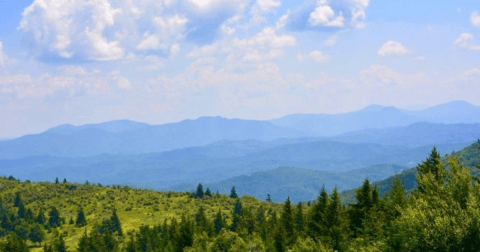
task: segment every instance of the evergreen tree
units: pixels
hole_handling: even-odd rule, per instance
[[[7,237],[7,241],[3,248],[2,252],[28,252],[29,250],[27,245],[26,242],[14,234],[12,233]]]
[[[185,247],[189,247],[193,245],[193,238],[194,234],[193,225],[190,220],[185,217],[185,215],[182,215],[182,220],[175,239],[175,251],[178,252],[183,252]]]
[[[276,230],[274,236],[274,248],[276,252],[285,252],[286,250],[286,248],[284,238],[284,231],[281,225]]]
[[[233,186],[231,190],[230,197],[231,198],[238,198],[237,191],[236,193],[235,186]]]
[[[241,216],[243,215],[241,202],[237,199],[236,203],[235,201],[234,210],[232,216],[232,223],[230,227],[230,230],[233,232],[238,232]]]
[[[20,219],[25,219],[26,215],[26,210],[24,205],[23,202],[20,202],[19,207],[18,205],[18,210],[17,214]]]
[[[66,246],[62,235],[60,235],[55,242],[53,247],[55,251],[56,252],[67,252],[68,250],[67,246]]]
[[[55,184],[59,184],[58,176],[57,178],[56,176],[55,183]]]
[[[294,236],[294,225],[295,227],[294,221],[291,204],[290,200],[289,196],[284,205],[281,220],[283,226],[282,229],[283,229],[287,238],[287,245],[291,245],[296,239]]]
[[[67,181],[65,177],[63,181],[64,184],[68,182]]]
[[[35,222],[37,222],[39,224],[44,225],[46,221],[46,219],[45,215],[43,211],[43,209],[40,209],[38,214],[36,218],[35,217]]]
[[[41,246],[41,243],[44,239],[45,238],[45,234],[43,230],[42,229],[39,224],[37,224],[32,226],[29,232],[29,238],[32,242],[36,243],[40,243]]]
[[[343,210],[338,193],[336,186],[330,196],[330,203],[327,210],[326,217],[326,228],[330,243],[333,249],[337,251],[342,251],[344,242],[346,238],[346,234],[347,232],[343,217]]]
[[[205,190],[205,195],[209,197],[213,196],[212,195],[212,194],[209,188],[207,186],[206,192]]]
[[[372,193],[372,189],[367,178],[362,185],[362,187],[356,190],[356,197],[357,203],[351,205],[349,212],[350,220],[350,228],[354,233],[354,237],[356,237],[360,234],[363,229],[364,225],[364,221],[370,210],[373,205]]]
[[[80,238],[77,249],[78,252],[89,252],[89,238],[87,234],[87,230],[85,228],[85,231],[81,238]]]
[[[302,202],[299,202],[297,205],[296,223],[296,230],[300,233],[302,233],[304,230],[304,220],[303,207]]]
[[[416,167],[417,171],[416,177],[417,175],[418,186],[417,190],[421,193],[425,193],[425,184],[424,180],[425,180],[427,176],[433,176],[434,180],[437,182],[437,186],[442,185],[445,180],[445,170],[440,158],[441,158],[435,147],[434,147],[431,152],[428,158],[424,161],[420,165]]]
[[[87,224],[86,219],[84,212],[82,208],[80,208],[78,212],[76,221],[75,223],[77,227],[82,227],[86,225]]]
[[[272,202],[271,197],[270,193],[269,195],[268,193],[267,196],[266,201],[268,202]]]
[[[219,209],[217,213],[214,221],[214,225],[215,231],[217,234],[220,233],[221,229],[223,228],[225,224],[224,220],[222,216],[221,210]]]
[[[114,209],[111,217],[110,220],[112,224],[112,234],[113,232],[117,232],[118,236],[123,236],[123,233],[120,221],[117,214],[115,209]]]
[[[49,218],[48,223],[50,227],[55,228],[61,226],[62,220],[61,220],[59,211],[54,207],[53,206],[49,214]]]
[[[16,195],[14,201],[14,207],[20,207],[21,203],[22,205],[21,195],[20,197],[20,192],[16,192]]]
[[[48,245],[45,243],[44,245],[43,252],[55,252],[53,251],[53,247],[52,245]]]
[[[196,195],[196,198],[203,198],[204,195],[203,186],[200,182],[197,187],[196,193],[195,197]]]
[[[325,216],[326,212],[329,202],[329,198],[324,185],[323,185],[319,195],[316,202],[311,209],[310,217],[308,225],[308,230],[310,237],[316,240],[319,237],[324,235],[324,228]]]

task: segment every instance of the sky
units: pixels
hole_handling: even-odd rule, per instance
[[[54,126],[67,123],[77,125],[123,119],[159,124],[207,116],[252,119],[271,119],[294,113],[339,113],[357,110],[372,104],[410,108],[435,105],[455,100],[464,100],[476,105],[480,104],[480,2],[476,0],[457,1],[324,0],[57,0],[0,0],[0,138],[9,138],[43,131]]]

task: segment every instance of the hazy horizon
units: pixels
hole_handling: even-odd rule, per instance
[[[480,7],[474,0],[460,2],[442,1],[376,1],[362,0],[320,1],[266,0],[202,0],[120,1],[7,0],[0,3],[0,115],[0,138],[9,138],[42,131],[54,126],[66,123],[76,125],[126,119],[154,124],[161,124],[206,116],[249,119],[270,119],[296,113],[333,114],[355,111],[372,104],[415,109],[461,100],[480,105],[479,65]]]

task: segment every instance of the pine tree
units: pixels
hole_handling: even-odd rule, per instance
[[[196,198],[203,198],[204,195],[203,186],[200,182],[197,187],[196,194],[195,193]]]
[[[20,197],[20,192],[16,192],[16,195],[14,201],[14,207],[18,207],[22,204],[21,195]]]
[[[281,219],[282,225],[283,225],[282,229],[284,230],[286,237],[288,237],[287,241],[287,245],[291,245],[296,239],[294,236],[294,222],[291,204],[290,198],[288,197],[284,205],[282,214]]]
[[[269,195],[268,193],[267,196],[266,201],[268,202],[272,202],[271,197],[270,193]]]
[[[231,198],[238,198],[237,191],[236,193],[235,186],[233,186],[231,190],[230,197]]]
[[[417,191],[421,193],[425,193],[426,187],[425,189],[425,184],[424,180],[426,180],[428,176],[433,176],[434,180],[437,182],[437,186],[441,186],[445,180],[445,170],[440,158],[441,158],[435,147],[434,147],[431,152],[428,158],[424,161],[420,165],[416,167],[417,171],[416,177],[417,177],[418,186]]]
[[[222,216],[221,210],[219,209],[217,213],[214,221],[214,225],[215,231],[217,234],[221,231],[225,224],[223,223],[225,223]]]
[[[87,230],[85,228],[85,231],[81,238],[80,238],[77,249],[78,252],[89,252],[89,238],[87,234]]]
[[[26,214],[26,210],[24,205],[21,201],[18,208],[18,210],[17,214],[20,219],[25,219]]]
[[[52,208],[49,214],[49,218],[48,223],[50,227],[55,228],[61,226],[61,220],[59,212],[55,207],[52,207]]]
[[[58,252],[64,252],[68,251],[68,250],[67,246],[66,246],[62,235],[60,235],[55,242],[54,246],[53,246],[55,251]]]
[[[343,244],[346,237],[347,232],[345,226],[343,216],[343,210],[338,193],[336,186],[330,196],[330,203],[327,210],[326,217],[326,227],[330,242],[333,249],[337,251],[343,251]]]
[[[65,177],[63,181],[64,184],[68,182],[67,181]]]
[[[13,233],[7,237],[7,241],[3,248],[2,252],[28,252],[29,250],[27,245],[26,242]]]
[[[82,227],[86,225],[87,224],[86,219],[84,212],[82,208],[80,208],[78,212],[76,221],[75,223],[77,227]]]
[[[206,192],[205,190],[205,195],[209,197],[213,196],[212,195],[212,194],[209,188],[207,186]]]
[[[110,220],[112,224],[112,234],[113,232],[117,232],[118,236],[123,236],[123,233],[119,218],[118,217],[118,216],[115,209],[114,209],[111,217]]]
[[[329,198],[324,185],[323,185],[319,195],[317,199],[317,203],[313,205],[311,209],[310,218],[308,225],[308,231],[311,238],[316,239],[320,236],[324,235],[324,228],[325,216],[326,212],[329,202]]]
[[[302,202],[299,202],[297,205],[296,223],[296,230],[300,233],[302,233],[304,230],[304,220],[303,207]]]
[[[189,247],[193,245],[193,238],[194,234],[193,225],[190,220],[185,217],[185,215],[182,215],[182,220],[180,224],[180,226],[176,235],[175,244],[175,251],[178,252],[183,252],[185,247]]]
[[[58,176],[57,178],[56,176],[55,183],[55,184],[59,184]]]
[[[41,243],[44,239],[45,238],[45,234],[43,230],[42,229],[39,224],[37,224],[32,226],[29,232],[29,238],[32,242],[36,243],[40,243],[41,246]]]
[[[46,220],[45,213],[44,215],[43,209],[40,209],[38,214],[35,220],[35,222],[40,223],[38,224],[44,225]]]

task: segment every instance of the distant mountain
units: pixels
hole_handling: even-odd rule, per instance
[[[380,129],[394,127],[400,127],[419,122],[425,122],[443,124],[463,124],[480,123],[480,107],[471,104],[464,101],[455,101],[428,108],[423,110],[413,111],[404,110],[393,107],[387,107],[379,105],[372,105],[358,111],[340,114],[295,114],[276,119],[270,121],[278,126],[295,129],[310,133],[313,136],[332,136],[342,134],[353,131],[358,131],[366,129]]]
[[[310,133],[315,136],[332,136],[352,131],[356,131],[369,128],[383,128],[401,126],[405,126],[419,121],[419,119],[400,110],[393,107],[385,107],[377,105],[374,105],[358,111],[348,113],[332,115],[324,114],[298,114],[290,115],[277,119],[271,120],[272,123],[278,126],[295,129]]]
[[[434,144],[438,145],[471,142],[477,139],[480,139],[480,124],[438,124],[421,122],[402,127],[396,127],[381,129],[368,129],[352,132],[329,138],[336,141],[360,143],[370,143],[408,146],[413,147]]]
[[[74,158],[46,156],[39,156],[8,160],[0,160],[0,175],[11,175],[34,181],[52,181],[55,177],[66,178],[70,181],[81,182],[88,180],[95,183],[112,184],[125,184],[137,187],[156,189],[161,189],[185,183],[193,184],[214,182],[228,179],[236,176],[274,169],[283,166],[287,166],[326,171],[347,171],[379,164],[392,164],[410,167],[421,161],[431,151],[432,145],[414,148],[399,146],[386,146],[375,144],[342,143],[329,141],[318,141],[291,139],[284,139],[267,142],[253,141],[224,141],[201,147],[192,147],[159,153],[141,154],[105,154],[87,157]],[[437,147],[449,150],[455,150],[456,146],[446,145]]]
[[[211,191],[216,192],[217,190],[221,193],[229,194],[232,186],[235,186],[236,190],[239,195],[251,195],[263,201],[269,193],[273,202],[284,202],[289,195],[292,202],[306,201],[316,199],[323,184],[327,191],[331,191],[336,185],[340,191],[360,186],[363,181],[367,177],[373,181],[383,179],[393,174],[398,173],[408,168],[395,165],[377,165],[342,173],[333,172],[317,171],[313,170],[289,167],[282,167],[272,170],[264,171],[246,175],[242,175],[218,182],[203,184],[205,190],[208,187]],[[170,189],[178,191],[190,191],[196,188],[196,184],[185,184],[172,187]]]
[[[41,155],[47,155],[67,157],[77,157],[98,155],[103,153],[112,154],[120,153],[125,154],[131,154],[159,152],[194,146],[201,146],[223,140],[246,140],[251,139],[263,141],[267,141],[282,138],[295,138],[305,136],[300,131],[292,129],[286,129],[265,121],[244,120],[236,119],[227,119],[219,117],[203,117],[195,120],[186,120],[176,123],[160,125],[151,125],[129,121],[116,121],[99,124],[78,126],[66,125],[59,126],[42,133],[34,135],[29,135],[14,139],[0,142],[0,159],[11,159]]]

